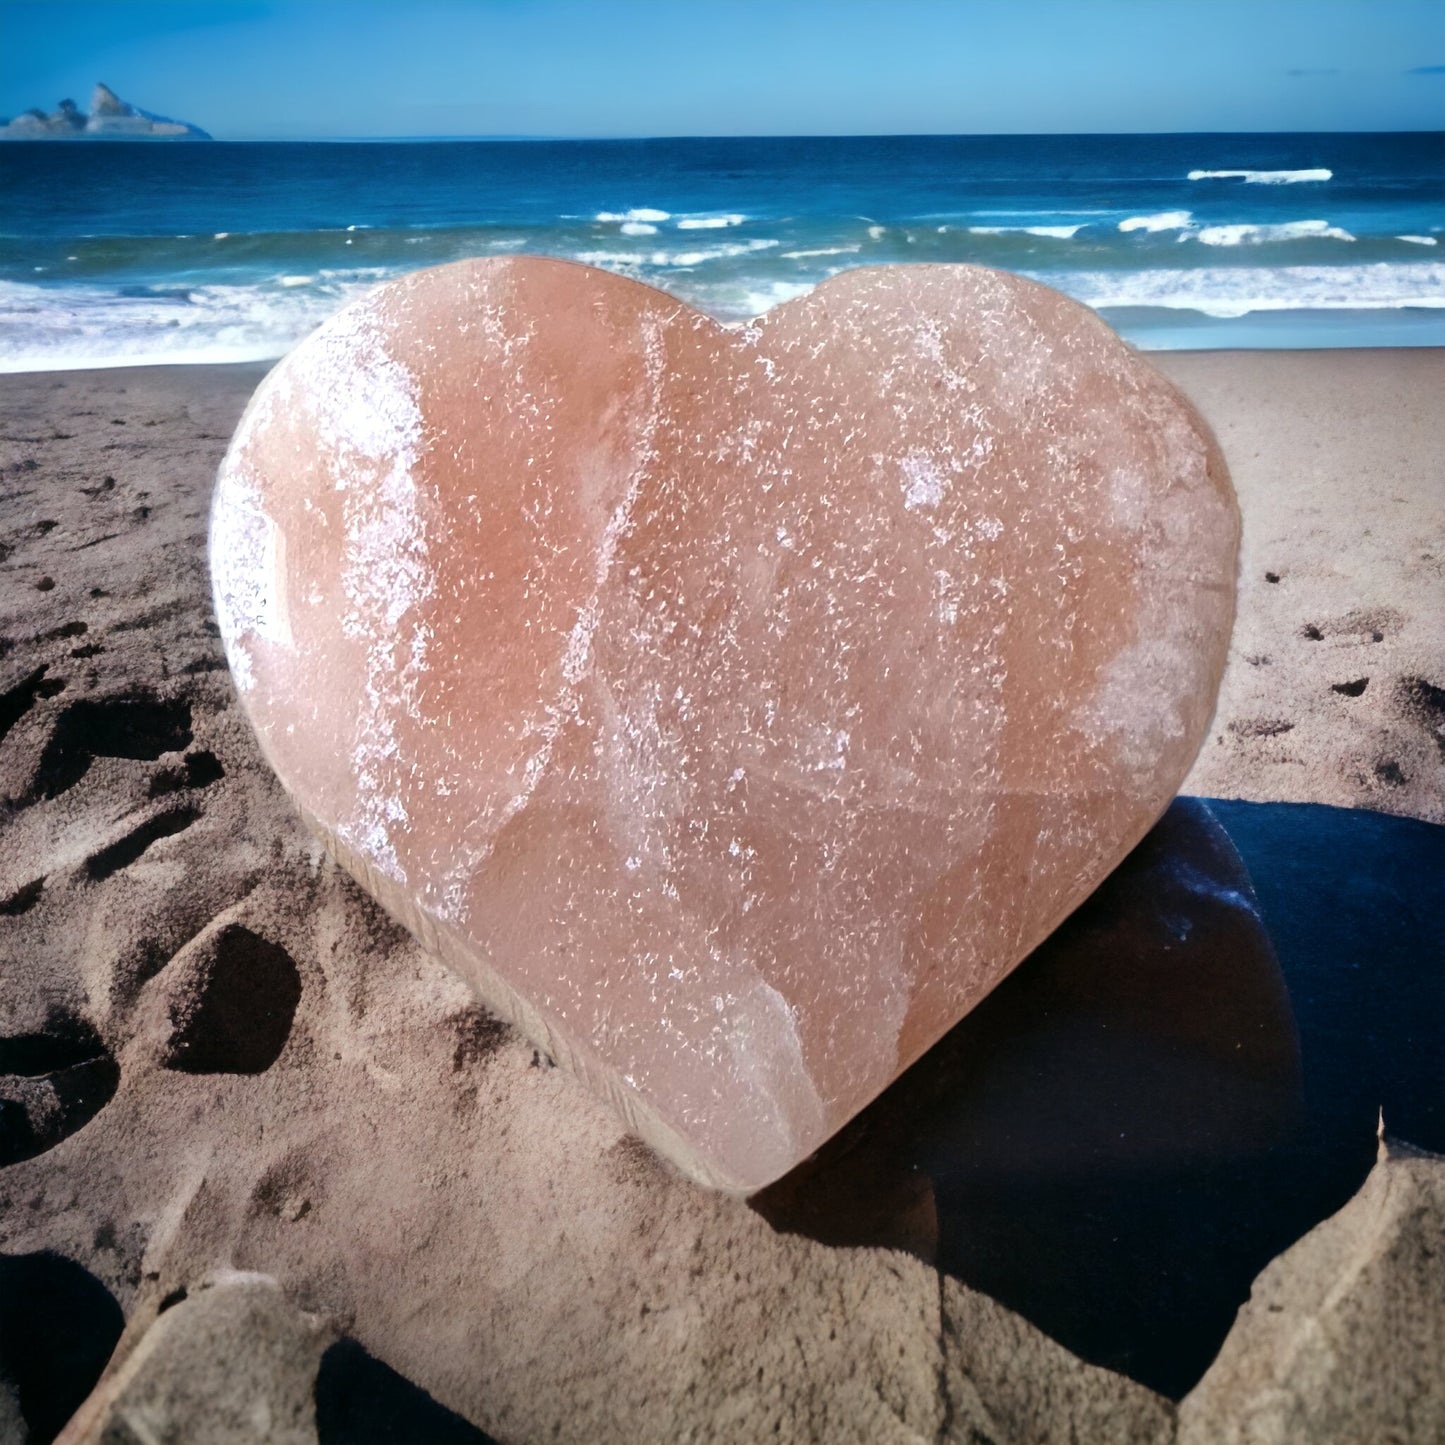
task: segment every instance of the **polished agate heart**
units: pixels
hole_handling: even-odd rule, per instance
[[[572,263],[517,257],[456,263],[383,285],[303,341],[266,379],[247,410],[219,474],[210,536],[217,612],[236,684],[268,759],[321,839],[368,890],[533,1041],[619,1107],[628,1124],[696,1180],[742,1192],[769,1183],[804,1158],[982,998],[1103,879],[1170,802],[1206,734],[1231,628],[1239,520],[1221,454],[1192,408],[1087,309],[1036,283],[978,267],[931,265],[854,269],[735,331],[640,283]]]

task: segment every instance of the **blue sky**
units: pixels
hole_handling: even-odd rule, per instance
[[[150,0],[0,0],[0,116],[72,96],[84,107],[98,78],[144,108],[194,121],[220,138],[488,135],[578,136],[1445,129],[1445,0]]]

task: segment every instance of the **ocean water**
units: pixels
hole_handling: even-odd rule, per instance
[[[967,262],[1007,268],[1055,286],[1093,307],[1140,348],[1445,345],[1445,136],[1388,134],[680,139],[626,141],[133,144],[11,143],[0,146],[0,370],[275,358],[365,287],[410,270],[466,257],[538,252],[609,267],[671,292],[727,321],[745,320],[849,267],[882,263]]]

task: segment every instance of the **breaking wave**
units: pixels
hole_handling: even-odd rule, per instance
[[[995,235],[1022,234],[1055,239],[1071,239],[1089,223],[1081,222],[1076,224],[1062,225],[981,226],[968,227],[968,233],[976,235]],[[942,231],[946,229],[941,226],[938,230]]]
[[[676,221],[677,228],[682,230],[701,229],[720,229],[742,224],[749,218],[742,214],[730,214],[719,216],[684,217]]]
[[[1119,222],[1117,228],[1122,233],[1138,231],[1153,233],[1171,229],[1180,229],[1190,227],[1193,223],[1192,212],[1185,210],[1176,210],[1149,215],[1133,216]]]
[[[1193,181],[1216,179],[1236,179],[1253,184],[1287,184],[1331,181],[1334,172],[1326,168],[1307,168],[1291,170],[1190,170],[1186,179]]]
[[[754,239],[693,250],[677,251],[658,250],[644,251],[586,250],[575,253],[570,257],[585,264],[624,270],[641,267],[654,268],[692,268],[712,262],[733,259],[776,248],[782,243],[775,239]]]
[[[258,283],[111,288],[0,281],[0,372],[142,364],[274,360],[348,301],[395,271],[365,270],[276,275]],[[1445,309],[1445,262],[1422,262],[1273,267],[1213,266],[1077,270],[1030,268],[1026,273],[1098,309],[1161,308],[1223,318],[1296,310],[1369,311],[1404,308]],[[823,277],[802,275],[795,259],[775,253],[776,241],[758,241],[694,251],[590,252],[574,258],[652,280],[726,321],[744,320],[809,291]],[[850,263],[828,264],[856,253],[857,247],[813,248],[831,273]]]
[[[1302,220],[1283,223],[1250,224],[1246,223],[1203,227],[1194,232],[1194,238],[1206,245],[1225,246],[1289,241],[1308,238],[1354,241],[1356,236],[1323,220]]]
[[[652,223],[670,220],[670,212],[653,208],[639,207],[622,212],[600,211],[593,217],[597,223]]]
[[[780,259],[791,259],[795,260],[849,254],[854,254],[861,250],[861,244],[856,243],[851,245],[837,246],[789,251],[781,253]]]
[[[264,283],[122,288],[77,286],[61,288],[0,281],[0,371],[9,372],[128,365],[272,360],[386,275],[370,268],[355,272],[322,274],[314,277],[278,276]]]
[[[1097,309],[1143,307],[1193,310],[1214,318],[1235,318],[1261,311],[1310,310],[1372,310],[1406,308],[1445,308],[1445,263],[1422,262],[1403,264],[1375,263],[1363,266],[1209,267],[1112,272],[1035,273],[1036,277]]]

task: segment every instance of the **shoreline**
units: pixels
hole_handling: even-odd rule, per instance
[[[1254,354],[1306,355],[1318,352],[1367,353],[1445,349],[1445,308],[1421,304],[1393,307],[1265,309],[1238,315],[1221,315],[1191,309],[1137,303],[1091,307],[1107,325],[1146,359],[1157,355]],[[21,364],[0,353],[0,377],[164,368],[194,368],[271,367],[327,317],[323,312],[281,352],[269,343],[249,355],[219,356],[166,351],[100,359],[69,356],[29,358]],[[730,330],[745,327],[752,314],[713,313],[704,305],[697,308]],[[330,315],[370,287],[335,299]],[[1060,278],[1038,274],[1035,279],[1054,286]],[[820,282],[812,280],[800,289],[807,290]],[[773,305],[789,298],[779,295]],[[644,284],[657,286],[656,277]]]

